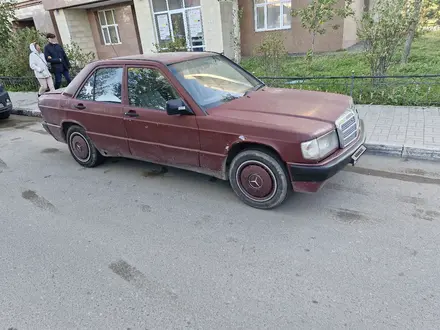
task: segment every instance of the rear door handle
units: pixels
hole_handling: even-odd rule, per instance
[[[82,110],[86,109],[86,106],[85,106],[81,103],[78,104],[73,106],[77,109]]]
[[[137,113],[135,112],[137,111],[131,110],[127,112],[126,111],[125,116],[130,117],[139,117],[139,114]]]

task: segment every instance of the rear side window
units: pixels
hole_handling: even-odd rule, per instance
[[[143,68],[128,68],[128,94],[130,107],[131,106],[139,107],[149,109],[153,109],[165,111],[167,101],[178,98],[179,97],[177,91],[172,86],[166,77],[157,69]]]
[[[87,81],[78,94],[77,99],[88,101],[105,102],[116,103],[120,104],[122,99],[122,86],[123,68],[102,68],[96,70],[92,76]]]

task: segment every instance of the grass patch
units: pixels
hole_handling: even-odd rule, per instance
[[[362,53],[343,51],[330,54],[315,55],[311,64],[307,63],[304,56],[290,56],[281,62],[279,71],[281,77],[304,78],[308,79],[286,79],[278,80],[264,79],[266,84],[270,86],[330,92],[351,95],[358,104],[377,104],[413,106],[440,105],[440,77],[406,78],[387,78],[374,80],[365,78],[354,79],[348,78],[328,79],[309,79],[319,77],[362,76],[370,76],[369,66]],[[422,75],[433,75],[440,74],[440,56],[437,55],[440,48],[440,31],[432,31],[414,40],[408,64],[401,65],[400,60],[401,52],[396,53],[395,64],[387,71],[387,76]],[[262,58],[255,57],[243,59],[242,65],[249,71],[260,77],[271,75],[264,71],[265,66]]]
[[[353,71],[356,76],[370,75],[370,71],[369,66],[362,53],[354,53],[347,51],[343,51],[330,54],[315,55],[311,65],[307,63],[304,56],[291,56],[285,59],[281,65],[282,76],[287,77],[330,76],[350,76]],[[395,63],[388,71],[387,75],[412,75],[435,74],[440,73],[440,58],[439,54],[440,44],[440,31],[433,31],[425,34],[414,41],[408,63],[404,65],[400,65],[400,52],[396,55]],[[255,57],[243,59],[241,65],[258,76],[267,76],[262,64],[262,59]]]

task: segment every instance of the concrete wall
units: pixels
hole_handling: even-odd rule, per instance
[[[43,5],[45,9],[46,10],[61,9],[63,8],[75,6],[88,4],[96,2],[98,0],[42,0]]]
[[[87,10],[81,9],[63,9],[64,14],[70,36],[70,41],[76,42],[81,48],[85,52],[92,52],[97,56],[97,51],[95,45],[91,28],[88,17]],[[63,40],[63,43],[66,44],[66,41]],[[58,20],[57,22],[59,27]]]
[[[220,5],[218,0],[201,0],[201,9],[203,25],[205,45],[205,49],[208,51],[222,52],[224,50],[222,28],[222,19],[221,14]],[[230,16],[228,20],[232,20]]]
[[[70,30],[68,24],[66,15],[64,10],[61,9],[59,10],[54,11],[54,17],[58,28],[59,34],[57,37],[58,41],[63,43],[63,45],[67,45],[71,43],[72,38],[71,37]]]
[[[42,32],[53,32],[54,28],[49,12],[45,11],[42,4],[28,5],[22,3],[18,3],[17,8],[15,12],[16,18],[18,21],[23,20],[27,20],[32,19],[34,23],[36,29]]]
[[[99,59],[105,59],[120,56],[135,55],[140,53],[139,42],[138,44],[137,33],[134,22],[134,18],[131,5],[121,5],[123,6],[102,7],[91,10],[88,11],[88,19],[91,29],[95,46],[96,46],[97,55]],[[97,12],[104,9],[107,10],[112,9],[115,13],[115,20],[118,25],[119,34],[121,40],[121,44],[113,45],[105,45],[102,35],[100,27],[98,23]]]
[[[343,41],[342,46],[344,49],[354,45],[359,41],[357,35],[357,23],[361,18],[364,10],[365,4],[365,0],[354,0],[351,6],[355,13],[354,17],[349,17],[344,20],[343,33]]]
[[[154,52],[155,50],[154,44],[156,43],[155,27],[153,23],[153,17],[151,4],[149,0],[133,0],[136,16],[137,23],[138,25],[139,37],[142,47],[143,53],[147,53],[146,54]]]

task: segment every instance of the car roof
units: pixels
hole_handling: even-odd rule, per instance
[[[135,55],[119,57],[113,58],[109,60],[130,61],[143,61],[141,60],[160,62],[166,65],[204,57],[215,55],[217,53],[209,52],[166,52],[164,53],[155,53]]]

